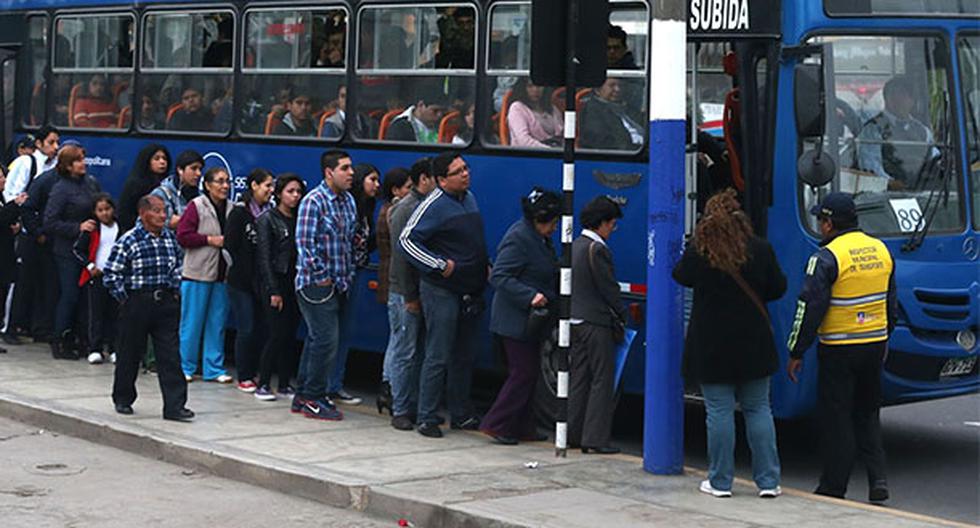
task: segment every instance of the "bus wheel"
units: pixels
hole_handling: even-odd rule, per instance
[[[535,421],[539,428],[551,431],[555,428],[555,421],[557,414],[558,403],[557,392],[558,353],[557,338],[557,331],[552,331],[548,339],[543,341],[540,348],[541,356],[539,378],[535,388],[534,403],[534,413]]]

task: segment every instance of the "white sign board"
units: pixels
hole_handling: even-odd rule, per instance
[[[915,231],[922,217],[922,213],[917,199],[911,198],[903,198],[901,199],[893,199],[889,200],[890,204],[895,216],[897,224],[901,232],[906,233]]]

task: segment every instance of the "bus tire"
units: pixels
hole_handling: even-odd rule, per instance
[[[558,358],[557,331],[553,330],[547,339],[542,342],[540,348],[540,364],[538,381],[535,387],[533,408],[535,423],[539,428],[550,431],[554,431],[558,408],[557,387]]]

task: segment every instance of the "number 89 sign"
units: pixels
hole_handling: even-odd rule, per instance
[[[900,199],[893,199],[889,200],[892,209],[894,213],[899,230],[904,233],[915,231],[922,219],[922,213],[918,201],[913,198],[904,198]]]

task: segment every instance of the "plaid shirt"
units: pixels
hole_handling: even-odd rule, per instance
[[[324,181],[304,197],[300,205],[297,217],[296,240],[298,254],[295,286],[297,290],[329,280],[342,292],[346,291],[351,287],[355,270],[352,247],[354,234],[356,227],[356,205],[352,195],[348,192],[338,195],[329,188]]]
[[[104,285],[112,296],[120,302],[126,299],[128,293],[137,290],[151,288],[169,288],[176,289],[180,287],[182,259],[183,255],[174,234],[168,229],[164,229],[158,237],[150,233],[138,222],[135,227],[121,237],[113,246],[104,269]]]

